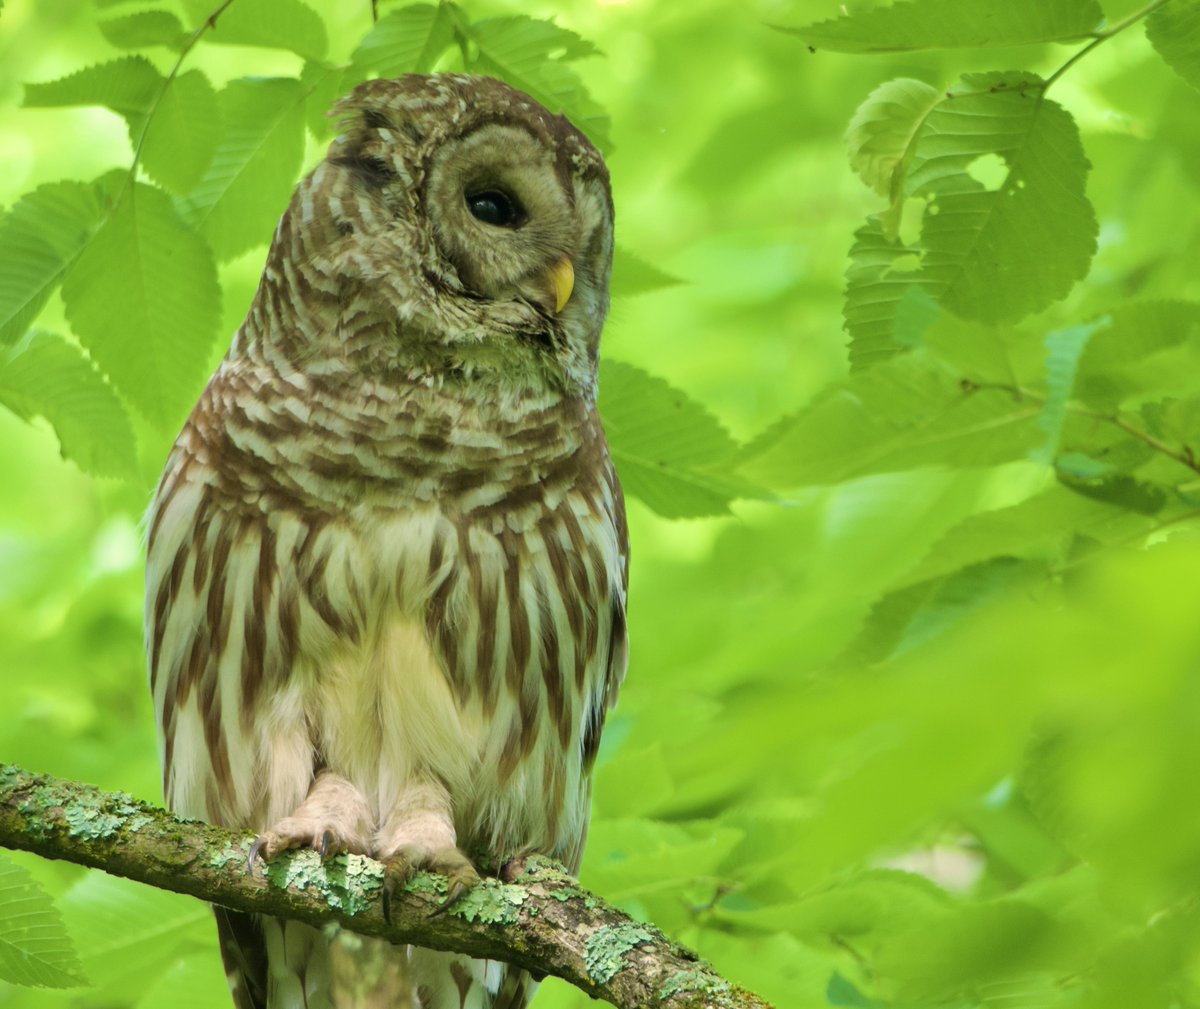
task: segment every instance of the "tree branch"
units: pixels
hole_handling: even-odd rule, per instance
[[[541,974],[552,974],[622,1009],[653,1006],[663,1009],[772,1009],[764,1000],[727,982],[694,954],[579,887],[563,869],[546,859],[532,857],[516,883],[487,879],[440,915],[432,916],[444,899],[446,879],[423,872],[392,897],[390,924],[382,915],[383,866],[359,855],[340,855],[323,864],[316,852],[305,850],[279,856],[263,871],[247,874],[246,860],[253,837],[178,817],[125,795],[0,765],[0,845],[103,870],[112,874],[235,909],[293,919],[319,926],[332,922],[359,934],[512,963]]]

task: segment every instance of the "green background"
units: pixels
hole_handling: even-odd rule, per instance
[[[603,53],[567,61],[605,116],[620,246],[601,400],[631,499],[630,672],[601,749],[583,883],[696,949],[728,977],[781,1006],[1200,1006],[1200,477],[1190,454],[1200,416],[1200,92],[1200,8],[1172,0],[1157,52],[1139,22],[1096,47],[1053,84],[1044,157],[1024,133],[1015,149],[980,147],[893,201],[901,240],[932,261],[946,252],[927,207],[1012,196],[1019,165],[1045,204],[995,239],[994,255],[959,263],[956,286],[888,262],[905,302],[880,335],[842,328],[882,287],[845,285],[855,233],[890,201],[854,175],[843,139],[855,111],[880,83],[901,77],[926,82],[935,101],[965,73],[1022,70],[1049,76],[1086,42],[936,48],[953,8],[982,21],[984,1],[903,6],[881,37],[918,50],[853,55],[776,29],[838,16],[834,2],[484,2],[462,4],[473,24],[508,13],[553,18]],[[29,400],[18,355],[0,370],[0,753],[5,761],[158,800],[160,774],[141,649],[142,516],[173,435],[244,314],[293,173],[262,194],[267,223],[243,242],[218,237],[221,322],[174,372],[170,349],[148,347],[176,377],[152,403],[116,383],[132,430],[122,479],[89,476],[86,453],[116,442],[70,413],[70,382]],[[2,1006],[225,1006],[226,998],[208,911],[196,902],[14,853],[56,901],[93,987],[56,990],[0,985]],[[98,25],[147,5],[77,0],[6,0],[0,10],[0,208],[47,181],[93,179],[131,164],[131,135],[120,115],[98,107],[26,107],[25,83],[51,81],[120,55]],[[186,59],[219,89],[241,77],[297,77],[306,61],[293,51],[202,42]],[[328,64],[344,65],[371,27],[370,4],[309,0],[326,28]],[[87,344],[88,312],[71,306],[69,283],[37,316],[37,329]],[[180,201],[195,183],[185,147],[157,179]],[[542,1009],[585,1006],[586,997],[551,979],[537,1000]],[[1086,3],[1011,4],[1014,21],[1035,8],[1068,16]],[[1066,156],[1071,116],[1092,169]],[[328,139],[306,134],[304,170],[321,158]],[[143,52],[165,74],[174,55],[161,46]],[[192,3],[154,5],[197,25]],[[1138,7],[1105,0],[1110,26]],[[968,99],[960,93],[936,114],[954,117]],[[304,114],[315,123],[324,100],[318,88]]]

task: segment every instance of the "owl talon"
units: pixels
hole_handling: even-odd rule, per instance
[[[333,834],[331,830],[327,829],[322,833],[319,854],[322,863],[326,860],[327,854],[333,841]]]
[[[261,849],[267,840],[262,836],[257,836],[249,851],[247,861],[247,874],[253,877],[256,861],[260,856]]]

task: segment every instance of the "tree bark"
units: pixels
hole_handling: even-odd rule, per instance
[[[512,883],[489,878],[439,914],[447,886],[444,877],[422,872],[390,899],[390,921],[382,912],[383,866],[364,856],[342,854],[323,863],[315,851],[288,852],[248,873],[247,859],[253,836],[178,817],[125,795],[29,772],[15,766],[0,766],[0,845],[72,862],[237,910],[299,920],[318,926],[332,922],[358,934],[512,963],[541,974],[552,974],[621,1009],[772,1009],[763,999],[726,981],[694,953],[671,941],[652,925],[640,923],[578,886],[562,867],[535,855]]]

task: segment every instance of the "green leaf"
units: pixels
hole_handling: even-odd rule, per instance
[[[270,240],[280,215],[286,207],[300,169],[304,145],[306,88],[297,80],[288,78],[234,80],[219,95],[225,132],[204,178],[185,202],[185,216],[209,240],[218,259],[225,260]]]
[[[905,194],[926,199],[920,241],[924,253],[918,278],[941,303],[962,317],[991,323],[1012,321],[1042,309],[1066,295],[1076,281],[1085,275],[1096,247],[1097,221],[1084,192],[1088,166],[1074,121],[1066,111],[1041,95],[1041,79],[1026,74],[984,74],[964,76],[962,85],[930,111],[918,133],[905,184]],[[991,190],[968,174],[973,163],[993,153],[1005,159],[1008,171],[1002,182]],[[1030,249],[1053,249],[1053,255],[1030,256]]]
[[[237,0],[220,13],[213,27],[204,32],[202,40],[207,43],[254,46],[292,51],[306,60],[320,60],[325,57],[328,45],[324,22],[313,9],[301,0]],[[186,0],[185,7],[194,24],[199,25],[212,14],[214,6],[211,0]]]
[[[682,284],[684,281],[663,271],[653,264],[618,246],[614,250],[610,288],[614,297],[631,296]]]
[[[1107,323],[1096,331],[1085,350],[1079,369],[1078,394],[1087,403],[1112,410],[1133,397],[1188,391],[1193,387],[1197,355],[1200,351],[1200,303],[1181,301],[1146,301],[1119,305],[1108,314]]]
[[[872,8],[803,27],[782,27],[784,31],[798,36],[814,48],[851,53],[891,52],[934,49],[997,47],[1079,39],[1095,31],[1104,17],[1097,0],[913,0]]]
[[[141,56],[126,56],[106,63],[94,65],[54,81],[25,84],[25,107],[55,107],[100,105],[111,109],[128,120],[131,138],[136,135],[166,80],[149,60]]]
[[[855,234],[855,241],[850,251],[846,277],[847,282],[843,312],[845,328],[850,337],[849,356],[852,371],[858,371],[884,360],[905,349],[897,334],[897,314],[909,293],[917,289],[914,268],[919,261],[917,250],[885,235],[881,215],[873,215]]]
[[[893,199],[899,192],[897,169],[905,159],[926,116],[943,98],[943,94],[923,81],[901,78],[886,82],[875,89],[855,111],[846,132],[846,147],[851,166],[865,184],[883,196]]]
[[[1146,20],[1146,34],[1152,44],[1166,62],[1186,81],[1194,87],[1200,88],[1200,0],[1171,0],[1153,12]]]
[[[71,266],[101,225],[105,211],[94,186],[78,182],[65,181],[46,184],[27,194],[0,220],[0,343],[9,343],[20,337],[30,325]]]
[[[166,188],[178,194],[186,193],[198,184],[211,162],[221,135],[221,122],[216,95],[206,75],[201,70],[190,70],[177,77],[165,90],[149,121],[140,154],[141,164],[152,177]]]
[[[809,406],[783,420],[748,445],[740,472],[773,488],[835,483],[871,473],[894,472],[930,465],[981,467],[1022,457],[1037,443],[1039,407],[1002,391],[977,388],[965,382],[959,372],[919,349],[883,362],[825,390]]]
[[[730,474],[728,463],[737,451],[737,444],[712,414],[665,381],[627,364],[604,360],[601,364],[600,407],[611,449],[625,492],[642,500],[660,515],[676,518],[728,514],[730,502],[737,497],[758,496],[760,492]]]
[[[0,403],[27,420],[39,415],[49,420],[59,438],[64,457],[76,462],[82,469],[97,476],[130,477],[136,473],[136,442],[124,405],[79,348],[52,334],[33,332],[16,346],[0,352]]]
[[[91,1005],[128,1005],[178,962],[180,956],[211,944],[213,930],[212,913],[206,905],[191,898],[98,873],[89,873],[61,899],[63,913],[71,932],[81,942],[84,964],[96,989],[89,995]]]
[[[364,79],[368,71],[377,71],[381,77],[397,77],[409,73],[430,73],[454,40],[454,18],[445,4],[412,4],[391,12],[380,19],[359,44],[351,58],[351,74],[358,80]]]
[[[458,13],[457,24],[459,32],[475,46],[475,54],[468,64],[471,70],[497,77],[529,95],[553,113],[563,113],[601,149],[608,148],[609,117],[593,100],[567,61],[595,54],[595,47],[574,33],[551,22],[520,16],[497,18],[471,23]]]
[[[15,984],[34,987],[69,988],[88,984],[79,960],[56,907],[50,897],[25,869],[0,855],[0,979]]]
[[[122,49],[139,49],[160,44],[172,49],[179,49],[189,36],[176,15],[168,11],[146,10],[127,15],[101,20],[98,25],[102,34],[113,45]]]
[[[67,315],[81,342],[129,402],[162,427],[173,426],[191,405],[205,374],[220,314],[220,293],[211,253],[205,243],[182,219],[165,193],[140,182],[124,191],[114,211],[80,257],[62,289]]]
[[[317,62],[306,62],[299,78],[307,96],[305,103],[305,122],[314,139],[322,140],[333,136],[336,123],[330,112],[335,102],[349,91],[357,82],[345,66],[332,66]]]
[[[1067,413],[1068,401],[1074,388],[1077,370],[1086,346],[1093,333],[1107,324],[1108,320],[1104,319],[1051,332],[1045,339],[1046,352],[1045,381],[1047,392],[1038,424],[1045,433],[1045,439],[1030,456],[1037,461],[1050,463],[1057,454]]]

